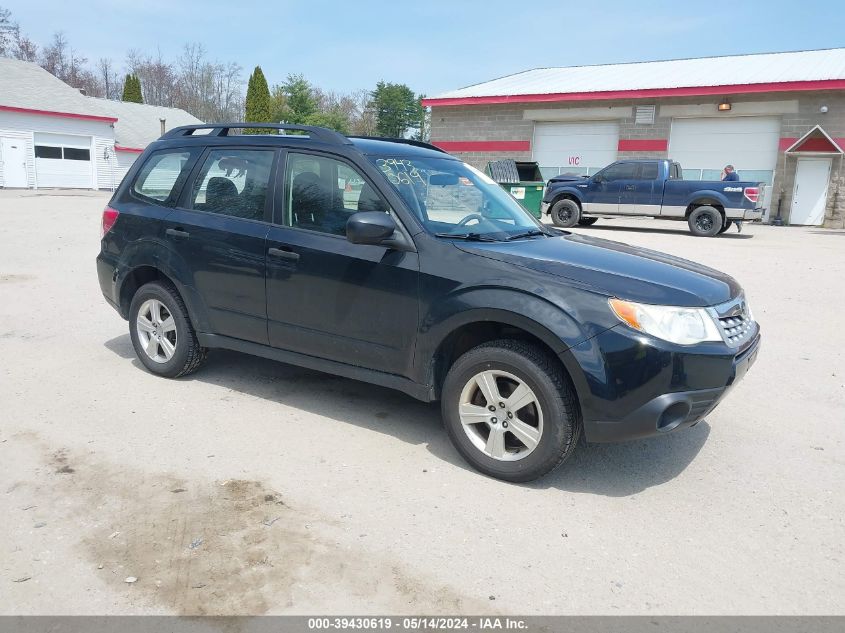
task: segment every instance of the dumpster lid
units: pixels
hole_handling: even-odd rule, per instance
[[[515,160],[511,159],[504,159],[502,160],[489,162],[487,168],[488,173],[492,179],[498,183],[516,183],[520,182],[519,174]]]

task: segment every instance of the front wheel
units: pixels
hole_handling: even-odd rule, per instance
[[[183,301],[175,287],[168,282],[152,282],[144,285],[135,293],[130,306],[129,317],[130,335],[135,352],[139,359],[150,372],[165,377],[174,378],[189,374],[197,370],[205,360],[208,351],[200,346]]]
[[[574,200],[568,199],[562,199],[555,203],[550,210],[551,219],[556,226],[563,228],[569,228],[577,224],[580,218],[580,207]]]
[[[688,225],[690,230],[694,235],[704,237],[712,237],[718,234],[723,225],[723,218],[720,212],[715,208],[711,206],[704,205],[695,208],[688,218]]]
[[[474,468],[490,476],[513,482],[525,482],[539,478],[561,465],[573,453],[581,428],[580,415],[574,394],[557,360],[537,345],[517,340],[499,340],[480,345],[467,352],[453,364],[444,383],[441,404],[443,418],[451,440],[459,452]]]

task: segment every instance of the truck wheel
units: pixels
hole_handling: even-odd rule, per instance
[[[578,221],[578,225],[581,226],[590,226],[596,223],[598,219],[598,218],[593,217],[591,218],[580,218]]]
[[[130,305],[129,318],[130,337],[138,358],[151,373],[170,378],[174,378],[189,374],[197,370],[206,359],[207,350],[200,346],[183,301],[175,287],[167,282],[152,282],[144,285],[135,294]]]
[[[442,414],[450,439],[463,457],[476,469],[490,476],[513,482],[531,481],[557,468],[573,453],[580,432],[581,420],[575,396],[557,361],[539,346],[521,341],[506,339],[482,344],[465,353],[452,365],[444,382],[441,403]]]
[[[723,221],[722,216],[718,210],[711,206],[700,206],[693,210],[688,219],[689,229],[694,235],[704,237],[711,237],[717,235],[722,227]]]
[[[580,208],[574,200],[568,199],[563,199],[555,203],[552,207],[550,213],[553,223],[557,226],[563,228],[569,228],[577,224],[580,218]]]
[[[725,232],[733,225],[733,221],[729,219],[727,220],[726,220],[723,227],[719,230],[719,234],[721,234]]]

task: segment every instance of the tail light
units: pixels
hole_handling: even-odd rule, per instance
[[[120,213],[115,209],[107,206],[104,210],[102,215],[101,234],[101,239],[112,229]]]
[[[744,195],[749,201],[753,203],[757,203],[760,193],[760,187],[746,187],[744,190]]]

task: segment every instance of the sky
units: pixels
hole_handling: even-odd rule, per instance
[[[175,59],[185,43],[202,43],[213,60],[240,63],[246,78],[256,64],[261,66],[271,86],[283,82],[288,73],[301,73],[322,89],[341,92],[373,88],[379,80],[408,84],[415,92],[429,96],[536,67],[567,66],[836,47],[845,46],[845,3],[834,0],[703,1],[623,1],[579,2],[535,0],[481,1],[442,0],[390,1],[348,0],[344,2],[278,0],[274,2],[195,0],[0,0],[28,36],[38,43],[47,42],[55,31],[63,31],[75,50],[92,61],[108,56],[122,65],[130,48],[155,54],[159,49],[165,59]]]

